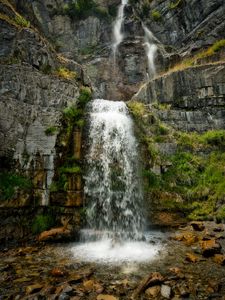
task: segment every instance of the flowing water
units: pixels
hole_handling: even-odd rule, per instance
[[[113,44],[112,46],[114,59],[115,59],[117,50],[119,45],[123,40],[124,36],[122,32],[122,27],[124,19],[124,9],[127,4],[128,4],[128,0],[122,0],[120,5],[118,11],[115,23],[114,22],[113,33]]]
[[[160,247],[157,241],[157,234],[153,233],[144,233],[143,198],[139,169],[137,145],[133,130],[133,123],[128,111],[126,104],[123,102],[98,99],[91,102],[89,109],[89,120],[88,149],[86,158],[85,194],[87,210],[87,228],[81,232],[84,242],[74,248],[77,257],[82,258],[88,261],[114,262],[123,261],[139,261],[148,260],[154,257],[157,253]]]
[[[156,73],[155,60],[155,56],[157,51],[157,47],[155,43],[154,44],[154,39],[155,39],[152,33],[146,26],[142,24],[145,34],[145,42],[144,44],[146,53],[148,60],[148,77],[150,78],[154,77]]]

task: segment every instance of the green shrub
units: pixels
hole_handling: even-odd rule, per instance
[[[69,123],[74,124],[75,124],[77,120],[78,120],[82,117],[83,113],[82,110],[74,106],[70,106],[72,107],[68,107],[64,109],[63,113],[64,117]]]
[[[22,27],[30,27],[30,22],[25,19],[25,18],[20,15],[16,15],[15,18],[15,22]]]
[[[33,221],[31,227],[33,235],[34,234],[38,234],[44,231],[49,229],[55,225],[55,220],[53,216],[49,214],[39,214],[37,215],[36,215]]]
[[[80,94],[78,98],[78,105],[82,107],[83,108],[85,107],[87,103],[91,100],[92,96],[92,93],[90,88],[89,87],[85,87],[83,86],[80,90]]]
[[[30,180],[26,177],[19,174],[9,172],[2,172],[4,173],[0,173],[0,196],[1,200],[8,200],[14,197],[15,196],[17,191],[21,191],[28,192],[31,190],[32,186],[32,184]]]
[[[155,8],[151,13],[151,15],[154,21],[159,22],[157,21],[161,21],[162,17],[162,16],[159,11],[158,12]]]
[[[142,102],[134,101],[129,101],[127,105],[131,112],[134,116],[135,117],[139,118],[143,117],[143,116],[145,113],[145,106]]]
[[[52,127],[48,127],[45,131],[45,134],[49,136],[54,135],[55,135],[57,131],[57,127],[51,126]]]
[[[201,139],[202,142],[213,146],[217,146],[221,147],[225,146],[225,130],[210,130],[203,134],[200,139]]]
[[[76,19],[82,19],[87,17],[92,14],[95,7],[96,7],[96,3],[92,0],[75,0],[77,1],[72,1],[68,4],[64,6],[64,13],[68,14],[71,18]]]

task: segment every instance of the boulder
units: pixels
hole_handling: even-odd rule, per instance
[[[216,254],[220,254],[221,250],[221,245],[214,239],[210,239],[212,240],[208,240],[200,241],[201,251],[202,249],[202,255],[205,257],[210,257],[215,255]]]

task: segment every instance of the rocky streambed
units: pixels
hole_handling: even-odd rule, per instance
[[[160,242],[162,246],[153,260],[142,262],[128,261],[117,263],[110,263],[88,262],[76,257],[76,244],[42,244],[3,250],[0,254],[0,299],[72,299],[76,300],[83,299],[111,300],[122,299],[220,299],[225,299],[225,229],[224,225],[211,222],[195,222],[171,232],[163,234]]]

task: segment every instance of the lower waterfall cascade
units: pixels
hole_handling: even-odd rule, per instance
[[[89,113],[88,148],[85,161],[86,166],[85,185],[84,190],[86,202],[86,214],[87,224],[86,229],[81,230],[81,237],[82,243],[74,247],[74,253],[76,257],[89,261],[105,261],[109,262],[128,261],[144,261],[154,258],[160,249],[160,244],[157,240],[159,236],[154,232],[144,232],[145,224],[143,210],[143,196],[139,164],[137,142],[134,135],[133,122],[129,114],[128,108],[124,102],[118,101],[112,101],[101,99],[96,99],[91,102],[88,109]]]

